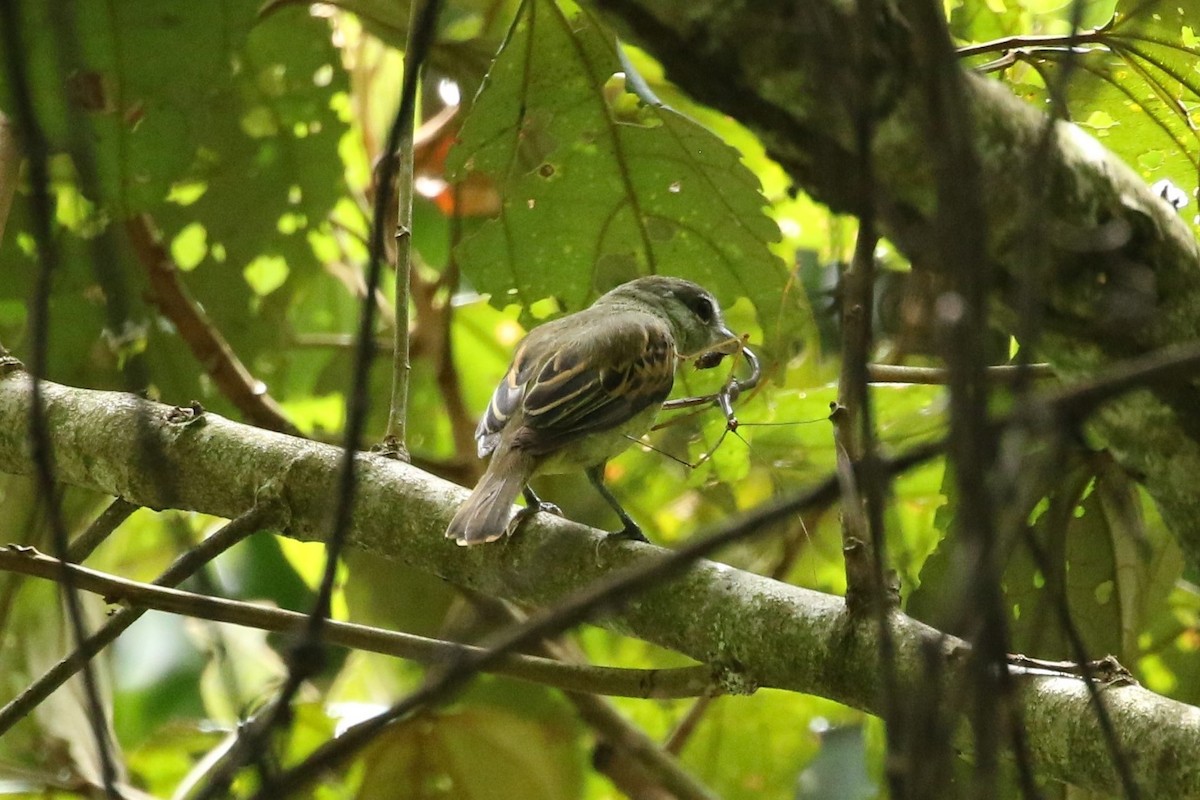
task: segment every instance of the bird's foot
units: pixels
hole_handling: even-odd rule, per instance
[[[627,521],[624,528],[618,531],[608,533],[604,541],[616,540],[633,541],[648,543],[650,542],[637,524],[631,521]]]
[[[560,507],[552,503],[538,500],[519,509],[512,517],[506,529],[506,535],[510,536],[514,534],[524,522],[540,513],[548,513],[560,517],[565,516]]]

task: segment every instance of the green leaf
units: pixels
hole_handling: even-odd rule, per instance
[[[779,237],[777,226],[766,214],[757,178],[740,163],[738,153],[693,121],[662,105],[652,105],[624,91],[623,67],[614,40],[585,12],[566,13],[550,0],[528,0],[489,72],[447,163],[455,181],[479,172],[497,180],[503,195],[502,212],[460,247],[462,268],[480,292],[490,293],[495,304],[518,301],[526,308],[539,299],[554,295],[568,311],[582,307],[596,293],[645,273],[675,274],[707,285],[725,305],[746,296],[756,308],[770,348],[802,317],[781,307],[789,276],[782,262],[767,247]]]
[[[1200,8],[1193,4],[1138,0],[1120,0],[1109,26],[1093,36],[1095,43],[1069,52],[1064,48],[1033,48],[1023,56],[1032,62],[1046,84],[1060,84],[1071,66],[1068,100],[1070,118],[1127,161],[1148,183],[1169,179],[1195,203],[1200,161],[1200,137],[1197,133],[1197,109],[1200,105],[1200,71],[1196,70],[1200,51],[1194,32],[1200,29]],[[1043,88],[1027,86],[1017,88],[1036,103],[1046,100]]]
[[[1130,479],[1101,454],[1076,454],[1065,467],[1052,475],[1055,482],[1033,510],[1019,510],[1033,520],[1026,534],[997,546],[1004,600],[1010,615],[1011,650],[1037,657],[1060,659],[1076,657],[1061,626],[1059,603],[1064,602],[1091,658],[1113,653],[1130,665],[1137,654],[1138,636],[1181,572],[1179,551],[1159,536],[1150,537],[1141,511],[1141,499]],[[920,587],[910,598],[907,611],[920,619],[939,623],[961,587],[954,582],[968,560],[960,540],[949,537],[926,562]],[[1028,540],[1037,543],[1043,560],[1035,558]]]
[[[450,713],[423,716],[389,727],[362,757],[365,767],[357,800],[381,800],[399,797],[453,797],[462,800],[567,800],[580,796],[581,765],[575,737],[552,725],[526,719],[500,709],[476,707]]]
[[[53,317],[72,320],[50,339],[53,377],[82,385],[113,385],[116,364],[133,352],[143,352],[158,396],[181,401],[193,397],[219,413],[233,410],[192,367],[193,359],[174,329],[143,303],[141,270],[126,245],[121,219],[145,212],[189,272],[184,278],[189,290],[252,373],[274,391],[288,376],[283,346],[289,334],[288,318],[297,295],[325,292],[312,284],[324,278],[309,240],[346,189],[338,146],[349,126],[342,117],[349,84],[327,22],[292,10],[257,24],[253,4],[204,4],[184,10],[169,0],[147,0],[135,3],[21,3],[32,93],[55,155],[51,163],[61,252]],[[0,262],[11,266],[0,288],[0,301],[27,300],[35,273],[28,202],[19,192],[0,247]],[[110,331],[94,266],[98,262],[125,278],[130,325],[127,330]],[[20,318],[0,313],[0,335],[8,346],[21,345]],[[0,108],[13,112],[7,75],[0,75]],[[262,257],[275,266],[273,271],[249,270],[256,287],[248,285],[246,267]],[[79,47],[57,37],[71,22]],[[60,48],[71,78],[64,84],[58,61]]]

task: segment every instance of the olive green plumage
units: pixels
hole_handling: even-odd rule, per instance
[[[626,448],[649,428],[672,387],[679,360],[705,353],[729,354],[736,349],[738,341],[726,326],[715,298],[698,284],[679,279],[652,275],[625,283],[597,299],[591,307],[535,328],[522,340],[475,433],[480,457],[493,456],[487,470],[447,528],[446,536],[465,546],[499,539],[507,530],[514,501],[535,474],[585,470],[625,523],[624,536],[645,538],[599,481],[602,464]],[[714,366],[721,358],[708,356],[701,365]],[[526,490],[531,504],[539,501]]]

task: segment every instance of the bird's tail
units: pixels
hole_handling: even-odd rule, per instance
[[[532,456],[510,449],[493,457],[488,467],[468,498],[454,516],[445,533],[446,538],[454,539],[457,544],[466,546],[494,541],[505,534],[509,522],[513,504],[531,476],[534,466]]]

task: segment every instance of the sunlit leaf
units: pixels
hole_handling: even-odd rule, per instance
[[[765,215],[757,178],[739,163],[738,153],[700,126],[667,107],[651,105],[627,92],[614,40],[584,12],[567,13],[549,0],[528,0],[470,112],[448,166],[459,180],[476,171],[491,175],[501,184],[504,200],[500,217],[482,228],[461,246],[462,266],[478,290],[492,294],[494,304],[516,301],[527,307],[544,296],[557,296],[568,311],[582,307],[596,293],[643,274],[659,272],[690,278],[711,288],[726,305],[742,295],[753,301],[771,343],[795,320],[786,307],[787,272],[767,246],[779,237],[775,224]]]
[[[1110,23],[1092,34],[1087,45],[1071,51],[1063,46],[1031,47],[1020,52],[1019,58],[1033,63],[1047,84],[1066,88],[1071,118],[1123,158],[1150,183],[1169,179],[1193,205],[1184,209],[1185,218],[1195,218],[1196,193],[1200,171],[1200,138],[1196,135],[1200,106],[1200,73],[1196,68],[1200,54],[1200,44],[1188,33],[1200,29],[1200,9],[1194,4],[1147,0],[1119,0]],[[1040,105],[1047,101],[1042,87],[1026,84],[1015,87]]]

